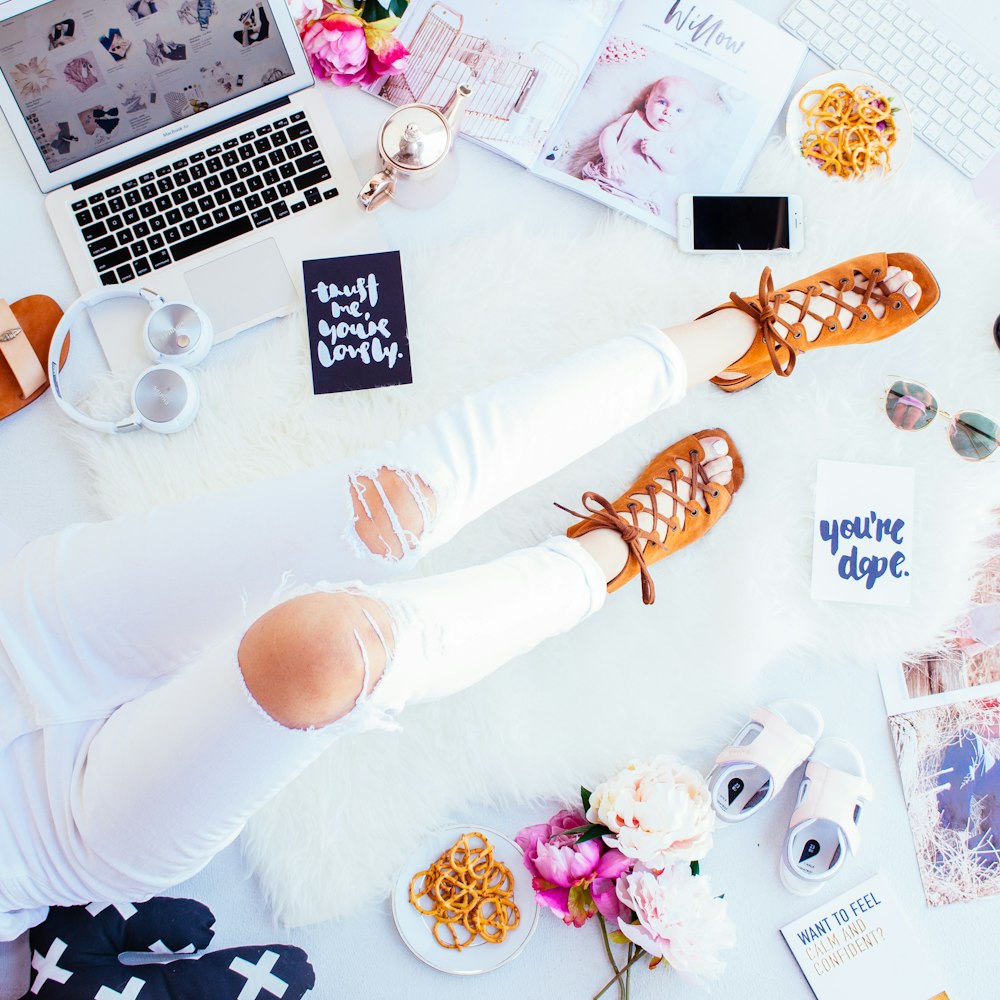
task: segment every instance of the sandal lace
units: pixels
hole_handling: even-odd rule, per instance
[[[839,289],[827,293],[822,285],[812,284],[801,290],[803,297],[797,318],[791,322],[779,315],[776,307],[791,300],[786,292],[774,292],[774,284],[770,267],[765,267],[761,274],[757,301],[748,301],[732,291],[730,299],[736,307],[751,317],[757,323],[763,343],[768,353],[774,372],[781,377],[787,377],[793,372],[798,354],[788,338],[799,339],[804,333],[803,322],[807,316],[815,320],[831,332],[836,332],[840,321],[839,313],[842,308],[862,323],[870,317],[870,303],[887,301],[888,296],[876,291],[876,285],[881,277],[881,268],[876,268],[867,277],[867,286],[858,305],[852,306],[842,299],[842,294],[856,287],[847,277],[840,279]],[[809,308],[813,301],[823,299],[834,303],[832,316],[823,317]],[[783,364],[778,352],[781,347],[787,351],[787,360]]]
[[[664,551],[671,532],[685,529],[680,526],[678,515],[681,508],[686,512],[685,527],[701,512],[710,517],[712,512],[711,499],[718,497],[720,490],[708,490],[710,481],[695,449],[688,452],[691,476],[682,476],[678,466],[672,466],[667,472],[670,488],[657,479],[642,488],[651,503],[648,508],[632,499],[639,490],[629,494],[624,511],[619,511],[604,497],[590,490],[581,495],[585,513],[577,512],[556,502],[554,506],[597,528],[606,528],[617,532],[628,547],[639,568],[643,603],[649,605],[655,602],[655,586],[645,558],[646,546],[651,545]],[[639,527],[639,515],[645,511],[651,514],[654,528],[661,522],[666,526],[662,540],[656,531]],[[666,497],[672,502],[669,515],[659,509],[658,497]],[[686,501],[677,490],[680,481],[688,483],[691,497]],[[702,489],[703,502],[700,506],[693,500],[698,487]]]

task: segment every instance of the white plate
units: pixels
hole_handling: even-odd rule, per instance
[[[799,108],[800,99],[808,92],[814,90],[824,90],[837,82],[851,88],[867,85],[889,97],[891,106],[896,109],[894,116],[897,132],[897,140],[890,149],[889,171],[875,170],[863,176],[880,177],[890,177],[897,174],[909,156],[913,140],[913,129],[911,117],[903,99],[897,89],[864,70],[840,69],[824,73],[812,79],[791,98],[786,118],[786,135],[795,152],[801,156],[801,139],[807,128],[805,115]],[[818,167],[802,156],[804,164]],[[833,177],[839,181],[846,178]]]
[[[512,959],[522,950],[534,931],[538,920],[539,910],[531,884],[531,876],[523,865],[521,849],[502,833],[482,826],[462,825],[443,828],[427,839],[407,860],[400,872],[391,896],[393,918],[402,939],[413,954],[432,968],[454,975],[473,975],[492,971]],[[510,869],[514,883],[514,901],[520,913],[519,925],[500,943],[492,944],[479,939],[460,951],[442,948],[433,937],[433,919],[418,912],[409,901],[409,885],[414,874],[427,868],[463,834],[474,831],[482,832],[493,846],[495,858]]]

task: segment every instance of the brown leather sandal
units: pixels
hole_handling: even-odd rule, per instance
[[[875,253],[853,258],[775,291],[770,269],[765,267],[761,276],[758,296],[747,300],[732,291],[730,301],[703,314],[699,319],[724,309],[737,308],[751,316],[759,325],[759,337],[738,361],[710,381],[729,393],[755,384],[772,373],[785,377],[793,372],[798,354],[822,347],[870,343],[886,339],[910,325],[933,308],[940,298],[940,289],[927,265],[917,257],[903,253]],[[915,311],[901,292],[889,293],[879,284],[891,265],[911,272],[922,292]],[[841,296],[854,289],[863,280],[868,282],[858,305],[848,305]],[[808,340],[803,321],[808,316],[823,324],[817,339]],[[789,302],[799,310],[798,319],[790,323],[776,311],[783,302]],[[849,314],[849,327],[841,321],[841,310]],[[880,305],[884,311],[879,319],[871,305]],[[799,293],[793,300],[790,292]]]
[[[582,520],[570,527],[566,534],[573,539],[601,527],[617,531],[630,549],[625,568],[608,585],[609,593],[619,589],[637,575],[641,575],[643,603],[652,604],[655,599],[655,590],[648,566],[681,549],[705,534],[725,513],[744,479],[744,466],[740,455],[728,435],[720,429],[708,429],[686,437],[670,446],[654,458],[630,488],[613,504],[600,495],[589,491],[581,498],[587,513],[579,513],[557,503],[557,507]],[[702,466],[717,456],[706,456],[702,439],[715,436],[726,440],[733,465],[730,483],[722,485],[709,480]],[[642,511],[651,512],[654,526],[662,525],[663,540],[657,532],[638,527]],[[681,480],[689,485],[691,499],[684,501],[677,490]],[[688,462],[691,471],[685,477],[677,463],[678,458]],[[695,503],[696,483],[703,493],[701,504]],[[677,515],[681,508],[685,513],[682,526]],[[648,507],[636,498],[648,499]],[[670,504],[661,506],[665,497]]]
[[[29,295],[8,305],[0,298],[0,420],[17,412],[42,395],[50,385],[47,370],[49,346],[63,311],[54,300],[44,295]],[[68,337],[60,357],[60,370],[65,363],[69,348]]]

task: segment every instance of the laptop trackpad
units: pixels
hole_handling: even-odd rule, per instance
[[[269,238],[186,272],[185,277],[195,302],[207,312],[218,335],[252,325],[269,316],[294,309],[298,304],[298,296],[274,239]]]

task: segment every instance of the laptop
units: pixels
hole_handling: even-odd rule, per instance
[[[139,283],[172,300],[193,301],[210,315],[218,342],[301,306],[302,259],[385,250],[379,229],[355,200],[361,185],[314,81],[285,0],[0,0],[0,106],[45,199],[47,211],[81,294],[101,286]],[[101,310],[94,324],[110,367],[116,371],[131,370],[139,354],[134,312],[113,303]]]

